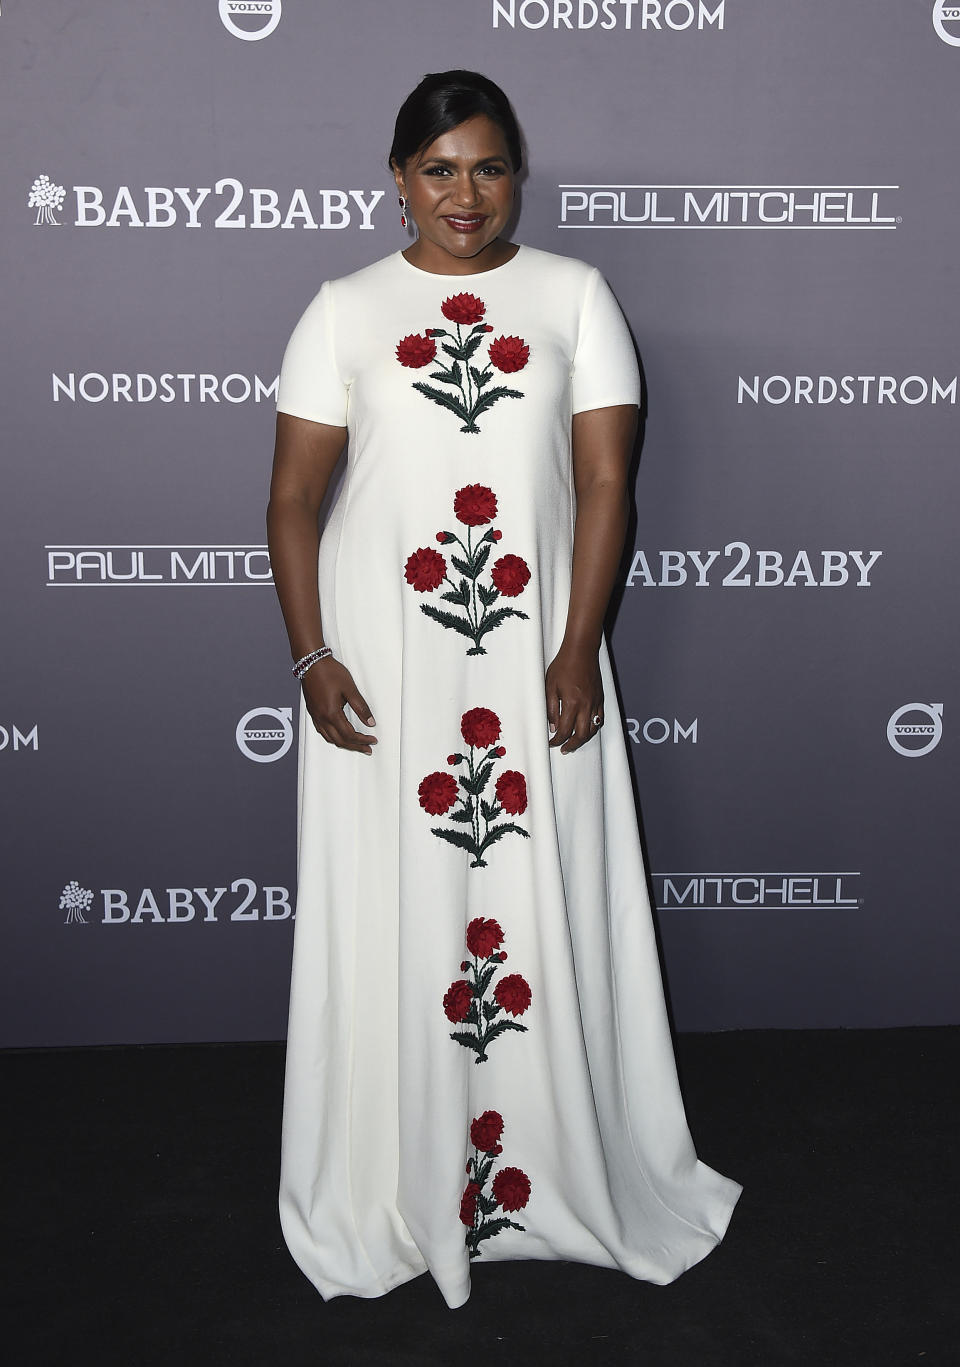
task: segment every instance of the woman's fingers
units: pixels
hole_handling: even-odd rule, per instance
[[[559,747],[562,751],[565,745],[570,741],[574,734],[576,725],[576,709],[572,703],[561,698],[559,706],[559,721],[555,731],[548,744],[553,748]]]
[[[359,731],[351,724],[344,710],[347,705],[368,725],[375,724],[371,709],[357,688],[349,672],[339,662],[331,660],[329,669],[322,671],[323,661],[305,675],[303,688],[311,718],[317,731],[327,743],[350,751],[371,754],[377,738]]]
[[[552,734],[556,731],[560,721],[560,700],[559,691],[548,681],[546,687],[546,706],[548,723]]]
[[[375,724],[375,720],[367,703],[358,690],[354,687],[353,691],[346,696],[346,702],[365,725],[371,726]]]
[[[561,753],[568,754],[578,749],[594,736],[602,724],[603,710],[602,701],[589,703],[581,697],[574,701],[561,700],[561,725],[549,744],[560,746]],[[601,718],[599,724],[595,721],[597,717]]]

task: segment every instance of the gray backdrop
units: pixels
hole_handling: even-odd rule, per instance
[[[952,592],[958,564],[958,291],[956,133],[960,111],[960,10],[925,0],[672,0],[445,0],[227,4],[227,0],[3,0],[0,18],[5,438],[0,776],[5,794],[3,1043],[11,1046],[275,1038],[284,1034],[294,868],[296,691],[263,547],[276,375],[286,336],[318,285],[406,244],[385,159],[397,105],[424,72],[464,64],[487,72],[511,94],[530,146],[517,237],[600,265],[620,298],[643,356],[650,406],[625,583],[612,638],[644,820],[671,1002],[679,1028],[874,1026],[959,1020],[953,866],[957,644]]]

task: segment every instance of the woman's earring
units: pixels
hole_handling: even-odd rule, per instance
[[[406,201],[404,195],[399,195],[399,203],[401,210],[401,226],[405,229],[407,225],[406,210]]]

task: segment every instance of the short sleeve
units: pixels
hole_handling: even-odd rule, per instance
[[[325,283],[307,307],[290,336],[283,358],[278,387],[277,410],[313,421],[341,427],[346,425],[347,417],[348,387],[341,377],[337,366],[334,345],[333,310],[329,281]]]
[[[617,405],[640,404],[641,388],[636,352],[622,312],[611,290],[598,270],[591,273],[581,316],[578,340],[573,362],[571,384],[573,413]]]

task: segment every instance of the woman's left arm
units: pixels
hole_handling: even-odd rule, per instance
[[[563,641],[545,677],[547,716],[553,734],[549,744],[568,754],[583,745],[597,730],[592,718],[603,715],[603,692],[598,659],[604,622],[622,553],[628,518],[627,474],[637,428],[638,408],[631,403],[575,413],[572,422],[573,468],[577,507],[574,535],[571,592]]]

